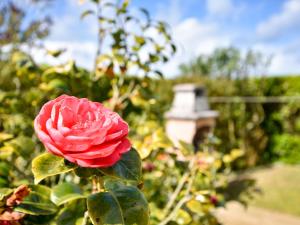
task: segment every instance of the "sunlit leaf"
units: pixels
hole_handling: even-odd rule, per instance
[[[0,148],[0,159],[6,159],[13,154],[14,150],[13,146],[9,145],[5,145],[1,147]]]
[[[58,206],[77,199],[84,198],[85,196],[83,195],[81,190],[80,187],[75,184],[71,183],[62,183],[58,185],[54,187],[53,188],[51,194],[51,200]]]
[[[113,166],[108,168],[99,169],[102,173],[107,175],[116,177],[121,179],[130,180],[138,182],[140,182],[142,174],[141,161],[141,160],[137,151],[133,148],[131,150],[121,155],[121,159]]]
[[[185,211],[181,209],[180,209],[177,214],[176,218],[176,222],[179,224],[186,225],[186,224],[190,224],[190,223],[192,220],[191,216]]]
[[[13,135],[8,133],[0,132],[0,142],[2,142],[9,139],[13,138]]]
[[[37,156],[32,162],[32,171],[34,175],[35,181],[36,184],[47,177],[52,176],[59,174],[68,172],[73,170],[77,167],[73,164],[70,164],[66,165],[64,159],[62,158],[49,153],[44,153],[44,154]]]
[[[57,212],[57,208],[55,204],[51,202],[50,198],[46,197],[46,195],[42,193],[37,192],[33,189],[28,196],[23,199],[22,203],[15,207],[15,211],[21,212],[26,214],[35,215],[49,215],[54,214]]]

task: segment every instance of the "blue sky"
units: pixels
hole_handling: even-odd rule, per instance
[[[261,52],[268,56],[272,55],[273,59],[268,72],[270,74],[287,74],[300,73],[300,0],[132,0],[132,8],[143,7],[149,10],[153,18],[165,20],[171,25],[173,36],[179,48],[179,50],[175,57],[166,65],[161,68],[167,76],[171,77],[178,73],[178,65],[200,54],[210,54],[215,48],[220,47],[235,46],[239,48],[244,52],[249,49],[253,49]],[[57,0],[48,7],[47,12],[53,16],[54,24],[50,37],[45,41],[47,48],[56,48],[65,47],[69,50],[61,60],[66,60],[69,58],[75,58],[78,64],[89,68],[92,66],[96,45],[96,25],[92,18],[83,21],[79,18],[82,11],[90,6],[87,4],[78,5],[78,0]],[[51,60],[41,54],[37,54],[38,60]]]

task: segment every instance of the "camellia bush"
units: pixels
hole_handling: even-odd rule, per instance
[[[25,39],[12,38],[0,43],[1,47],[14,46],[6,51],[0,51],[1,72],[0,77],[0,224],[29,225],[48,224],[53,225],[130,224],[206,224],[211,225],[219,224],[214,214],[217,207],[223,207],[228,200],[237,200],[244,201],[252,184],[250,180],[237,180],[232,173],[231,164],[242,156],[243,152],[235,150],[225,155],[218,153],[218,141],[211,137],[206,144],[196,151],[190,146],[182,142],[182,148],[175,148],[165,134],[163,127],[164,120],[159,96],[156,90],[154,75],[162,76],[161,72],[156,69],[159,64],[167,61],[176,50],[167,25],[159,21],[153,21],[146,9],[140,9],[140,18],[130,13],[129,1],[108,1],[92,0],[91,9],[84,12],[81,17],[94,16],[99,23],[98,46],[94,70],[90,71],[79,67],[71,60],[56,66],[52,66],[36,63],[32,56],[19,48]],[[31,28],[26,31],[32,45],[44,37],[38,24],[43,23],[36,23],[36,29]],[[24,15],[19,8],[14,7],[11,11],[5,11],[5,28],[18,25],[9,22],[16,18],[16,13]],[[56,59],[63,51],[45,50]],[[25,35],[23,29],[15,29],[13,33],[18,37]],[[235,184],[242,184],[242,189],[237,192],[233,192]],[[127,75],[135,72],[142,76],[136,77]],[[18,21],[20,27],[23,16]]]
[[[0,220],[9,221],[13,224],[18,224],[21,220],[26,224],[45,224],[58,215],[57,220],[77,224],[89,224],[89,219],[94,224],[148,224],[149,216],[148,204],[144,196],[137,186],[141,183],[141,162],[137,151],[133,149],[127,137],[129,128],[127,124],[118,114],[111,111],[99,103],[66,95],[62,95],[54,100],[50,101],[44,105],[35,120],[34,125],[37,135],[48,151],[36,157],[32,162],[32,170],[34,177],[35,185],[21,186],[15,190],[7,188],[1,190],[2,212]],[[51,188],[37,184],[46,178],[57,175],[61,178],[72,172],[76,175]],[[76,181],[76,177],[80,177],[88,182],[92,182],[91,188],[82,189]]]

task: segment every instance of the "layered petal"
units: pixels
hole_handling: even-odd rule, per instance
[[[130,150],[131,145],[127,138],[129,130],[128,125],[117,113],[113,112],[106,108],[101,104],[96,102],[92,102],[85,98],[79,99],[72,96],[63,95],[53,100],[48,102],[44,105],[34,121],[34,125],[37,135],[49,152],[64,158],[83,167],[107,167],[116,163],[120,159],[121,154]]]

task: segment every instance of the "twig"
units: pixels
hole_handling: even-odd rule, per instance
[[[190,171],[187,171],[183,176],[180,181],[167,204],[164,210],[164,215],[168,214],[169,210],[170,210],[176,200],[177,197],[182,189],[190,174]]]
[[[177,197],[182,189],[184,185],[191,173],[191,171],[194,165],[195,161],[195,157],[193,157],[189,164],[188,169],[188,171],[184,173],[184,174],[175,190],[167,204],[164,210],[164,215],[167,215],[169,212],[171,208],[175,202]]]
[[[178,210],[187,202],[192,199],[192,196],[185,196],[185,197],[181,199],[169,215],[169,216],[164,219],[163,221],[158,224],[159,225],[165,225],[174,218],[174,217],[177,213]]]
[[[88,212],[87,210],[84,214],[83,221],[82,220],[82,225],[88,225],[88,219],[89,217]]]

